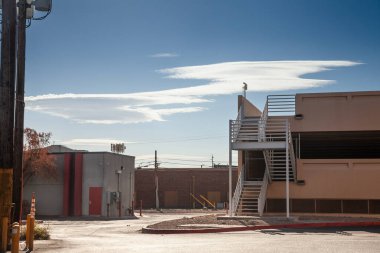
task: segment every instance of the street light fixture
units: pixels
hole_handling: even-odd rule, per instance
[[[120,170],[116,170],[115,173],[116,173],[118,178],[117,180],[117,184],[118,200],[118,207],[119,217],[121,217],[121,199],[120,182],[120,175],[121,175],[124,168],[125,167],[121,166]]]
[[[33,0],[33,5],[34,5],[36,10],[38,11],[45,12],[50,12],[52,7],[52,0],[35,0],[34,2]]]
[[[41,18],[37,18],[34,20],[38,20],[43,19],[51,12],[52,8],[52,0],[16,0],[16,5],[18,10],[17,13],[19,13],[20,5],[25,3],[26,5],[26,19],[34,19],[34,14],[35,10],[41,12],[47,12],[47,15],[46,15]],[[0,9],[2,9],[2,1],[0,0]]]

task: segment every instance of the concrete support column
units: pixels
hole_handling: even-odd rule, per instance
[[[229,124],[229,215],[232,216],[232,158],[231,135],[231,130],[232,122],[230,119]]]
[[[289,196],[289,125],[287,120],[286,122],[286,217],[288,218],[290,217],[290,213]]]

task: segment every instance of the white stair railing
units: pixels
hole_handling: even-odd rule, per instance
[[[232,201],[232,215],[236,215],[237,210],[244,183],[244,174],[245,166],[243,165],[241,170],[239,174],[238,180],[236,186]]]
[[[268,110],[267,103],[266,103],[260,119],[260,123],[261,123],[259,131],[260,132],[259,137],[259,141],[264,142],[266,141],[266,127],[268,116]]]
[[[266,200],[267,191],[268,181],[269,180],[268,177],[269,176],[267,172],[265,172],[264,175],[263,182],[260,190],[260,194],[258,200],[258,211],[260,216],[264,215],[263,214]]]
[[[291,166],[293,173],[294,181],[298,180],[297,179],[297,172],[296,165],[297,167],[296,160],[294,150],[292,138],[291,133],[290,124],[288,129],[289,133],[288,132],[289,144],[288,146],[289,150],[289,154],[290,158]]]
[[[259,118],[250,118],[252,119],[235,120],[231,120],[230,130],[231,142],[247,141],[256,142],[277,142],[275,141],[284,142],[286,139],[286,130],[287,132],[286,123],[286,119],[271,119],[264,122]]]
[[[267,98],[267,116],[278,116],[295,115],[295,95],[268,95]]]

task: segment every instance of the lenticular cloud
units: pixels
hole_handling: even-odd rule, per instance
[[[157,70],[167,78],[173,79],[204,80],[205,84],[201,85],[157,91],[122,94],[49,94],[26,97],[26,106],[27,110],[38,112],[70,120],[78,123],[99,124],[125,124],[158,121],[165,121],[167,116],[175,114],[200,112],[207,109],[204,104],[212,101],[211,96],[241,93],[242,82],[248,83],[248,91],[277,91],[312,88],[329,84],[334,82],[333,80],[313,79],[304,78],[304,75],[330,70],[339,67],[348,67],[360,64],[352,61],[245,61],[243,62],[228,62],[206,65],[180,67]],[[203,106],[188,106],[192,104],[203,104]]]

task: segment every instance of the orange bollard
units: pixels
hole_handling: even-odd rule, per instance
[[[31,206],[30,213],[32,218],[36,217],[35,216],[35,210],[36,212],[35,207],[35,194],[34,192],[32,193]]]
[[[18,222],[16,222],[12,224],[12,240],[11,249],[11,253],[17,253],[19,252],[19,248],[20,232],[20,227]]]
[[[1,242],[2,242],[0,246],[0,252],[6,252],[7,248],[8,236],[8,217],[2,217],[2,221],[1,233],[2,238]]]
[[[29,251],[33,251],[34,247],[34,225],[35,219],[36,218],[32,217],[30,219],[29,239],[28,247]]]
[[[26,232],[25,230],[26,236],[26,241],[25,239],[26,244],[26,248],[29,248],[29,244],[30,232],[30,224],[31,214],[29,214],[27,215],[26,224]]]

